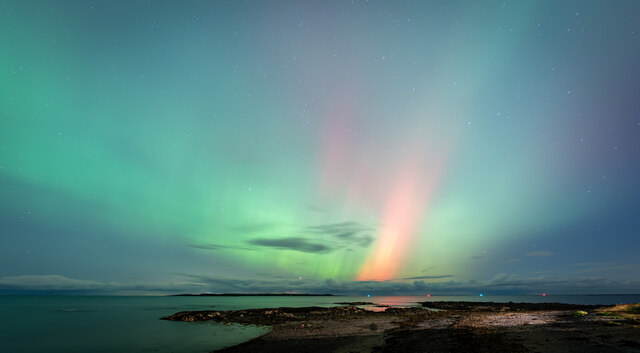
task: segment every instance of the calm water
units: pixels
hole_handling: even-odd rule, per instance
[[[433,296],[429,298],[423,296],[361,297],[133,297],[67,296],[0,296],[0,351],[5,352],[170,352],[209,352],[214,349],[236,344],[266,333],[268,329],[253,326],[225,325],[211,322],[189,323],[159,320],[160,317],[184,310],[226,310],[288,306],[292,307],[309,306],[333,306],[335,302],[367,301],[390,306],[413,306],[419,301],[459,300],[509,302],[560,302],[582,304],[611,304],[640,302],[640,295],[610,296],[550,296],[545,297],[539,296]]]

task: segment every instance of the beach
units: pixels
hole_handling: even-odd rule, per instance
[[[236,324],[266,326],[270,328],[268,333],[244,343],[222,349],[218,352],[376,352],[640,352],[640,305],[614,306],[547,303],[440,302],[424,302],[422,307],[380,307],[373,303],[357,302],[334,307],[271,308],[221,311],[184,311],[162,318],[167,320],[192,322],[201,321],[221,322],[227,325]]]

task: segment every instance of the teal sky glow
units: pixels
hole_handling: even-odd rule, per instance
[[[525,292],[601,293],[640,292],[640,29],[638,1],[399,1],[214,1],[3,1],[0,28],[0,292],[48,291],[97,293],[251,292],[426,293]]]

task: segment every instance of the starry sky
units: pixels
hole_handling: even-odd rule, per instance
[[[640,1],[626,1],[45,1],[5,0],[0,5],[0,292],[41,291],[84,293],[263,292],[393,293],[398,294],[491,292],[496,293],[640,293],[640,21]]]

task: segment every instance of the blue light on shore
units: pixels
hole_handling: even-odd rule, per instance
[[[483,297],[483,293],[480,293],[479,296],[482,297]]]
[[[367,294],[367,297],[370,298],[372,296],[369,294]]]

